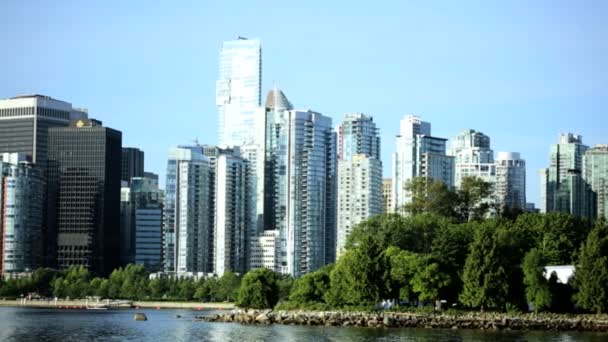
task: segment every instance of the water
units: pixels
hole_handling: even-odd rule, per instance
[[[169,341],[173,342],[190,341],[237,341],[241,342],[252,341],[354,341],[490,341],[494,342],[511,341],[608,341],[608,335],[602,334],[567,332],[569,333],[539,332],[508,332],[457,330],[408,329],[387,329],[289,326],[274,325],[268,326],[249,326],[230,323],[217,323],[195,322],[194,316],[214,313],[207,311],[203,313],[189,310],[155,310],[151,309],[129,310],[66,310],[27,308],[12,308],[0,307],[0,341]],[[145,322],[134,321],[133,317],[135,312],[144,312],[149,320]]]

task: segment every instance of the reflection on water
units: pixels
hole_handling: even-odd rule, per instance
[[[116,310],[102,311],[38,309],[31,308],[0,308],[0,341],[169,341],[173,342],[190,341],[237,341],[241,342],[252,341],[430,341],[489,341],[493,342],[512,341],[553,341],[557,342],[586,341],[608,341],[608,335],[587,333],[519,332],[413,329],[386,329],[288,326],[275,325],[271,326],[249,326],[227,323],[214,323],[194,322],[194,317],[201,312],[184,310]],[[149,320],[145,322],[133,321],[134,312],[145,312]]]

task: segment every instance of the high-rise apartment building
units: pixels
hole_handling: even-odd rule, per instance
[[[49,218],[57,237],[57,263],[60,268],[66,268],[70,266],[85,266],[95,273],[108,274],[120,264],[119,236],[120,232],[121,147],[122,139],[121,132],[103,126],[96,120],[81,119],[72,121],[69,127],[53,127],[48,130],[48,190]]]
[[[379,132],[371,116],[360,114],[346,114],[343,123],[337,127],[338,145],[337,200],[337,222],[336,257],[342,254],[348,236],[354,227],[362,221],[372,216],[382,214],[382,164],[380,160],[380,141]]]
[[[408,181],[415,177],[423,177],[444,182],[450,189],[454,183],[454,158],[446,154],[446,139],[431,136],[431,124],[423,121],[417,116],[408,115],[401,120],[399,133],[396,140],[396,151],[393,155],[393,179],[392,203],[396,211],[411,201],[411,195],[406,191],[405,187]]]
[[[218,133],[220,146],[234,146],[248,144],[255,140],[255,130],[251,129],[255,126],[255,116],[261,101],[262,60],[260,40],[256,39],[248,39],[240,37],[236,40],[223,42],[219,58],[219,75],[216,85],[216,105],[218,109],[219,119]]]
[[[330,118],[312,111],[289,110],[287,114],[287,177],[286,192],[287,226],[285,232],[287,273],[296,276],[312,272],[333,261],[335,257],[335,247],[336,225],[335,219],[336,181],[336,141]]]
[[[249,232],[248,226],[251,222],[248,193],[250,187],[248,183],[248,162],[239,156],[222,154],[217,158],[215,185],[215,203],[214,252],[214,273],[219,276],[228,271],[244,274],[247,270],[246,245],[249,241],[247,236]]]
[[[583,156],[589,148],[583,144],[581,136],[569,133],[560,135],[559,142],[550,148],[550,163],[549,167],[540,171],[541,179],[541,201],[540,206],[541,212],[551,212],[555,211],[569,213],[576,216],[593,219],[595,215],[595,196],[583,178],[582,172],[583,166]]]
[[[587,150],[583,157],[583,176],[585,180],[594,192],[597,202],[597,208],[596,212],[598,218],[603,218],[608,219],[608,145],[598,145],[593,148]]]
[[[331,126],[331,119],[316,112],[293,110],[290,103],[282,92],[275,88],[268,94],[266,106],[264,184],[265,191],[264,204],[265,230],[275,230],[279,232],[280,251],[278,268],[284,273],[298,276],[315,270],[334,260],[335,256],[336,230],[336,138]]]
[[[287,226],[287,205],[288,201],[287,194],[288,174],[287,172],[289,163],[288,156],[288,144],[289,140],[288,119],[287,112],[293,109],[291,104],[282,91],[275,87],[267,95],[265,107],[265,112],[264,181],[264,202],[263,206],[264,220],[263,226],[265,230],[276,230],[282,232],[283,236]],[[286,254],[282,256],[286,259]]]
[[[43,242],[42,238],[43,212],[43,203],[44,183],[41,168],[27,161],[28,157],[25,153],[1,153],[0,158],[0,237],[1,241],[0,248],[0,276],[13,273],[33,272],[37,268],[43,265]]]
[[[490,137],[478,131],[467,129],[460,134],[452,138],[448,154],[454,157],[455,167],[455,171],[454,186],[459,188],[464,177],[477,177],[489,182],[494,183],[496,176],[496,169],[494,163],[494,153],[490,146]]]
[[[137,148],[127,147],[122,147],[122,161],[121,176],[121,180],[130,184],[131,178],[136,177],[144,177],[144,152]]]
[[[345,114],[344,120],[337,129],[338,159],[345,160],[351,160],[353,156],[357,154],[366,155],[374,158],[380,161],[380,140],[379,131],[374,122],[372,117],[359,113]]]
[[[392,179],[388,178],[384,179],[383,179],[382,185],[383,197],[383,213],[387,214],[392,213],[394,212],[394,208],[392,202],[392,189],[393,191]]]
[[[356,225],[368,218],[382,213],[382,164],[378,159],[361,154],[354,154],[350,160],[338,160],[337,211],[337,257],[343,254],[347,239],[349,235]]]
[[[210,163],[208,158],[202,154],[202,146],[180,147],[170,149],[167,170],[165,205],[165,218],[163,250],[165,271],[173,271],[179,274],[192,273],[211,273],[213,268],[213,229],[210,211],[210,186],[213,182],[210,178]]]
[[[494,183],[494,196],[500,209],[518,209],[524,211],[526,210],[526,167],[525,160],[521,158],[519,153],[515,152],[498,152],[495,161],[496,175],[496,179]]]

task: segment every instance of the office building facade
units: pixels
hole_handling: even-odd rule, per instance
[[[131,178],[136,177],[144,177],[144,152],[137,148],[127,147],[123,147],[122,152],[122,161],[121,176],[121,180],[130,184]]]
[[[144,177],[133,177],[129,186],[121,189],[121,257],[123,264],[131,263],[142,265],[150,272],[157,272],[163,270],[163,201],[164,197],[158,186],[158,176],[149,174]]]
[[[121,132],[102,126],[99,121],[84,119],[72,121],[69,127],[53,127],[48,130],[48,199],[50,219],[57,237],[57,263],[60,268],[66,268],[72,266],[85,266],[95,273],[108,274],[120,265],[120,248],[119,244],[120,232],[121,147],[122,139]]]

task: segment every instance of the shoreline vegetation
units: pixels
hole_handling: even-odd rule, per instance
[[[162,309],[181,309],[204,310],[230,310],[235,309],[234,303],[230,303],[220,302],[216,303],[210,302],[193,302],[171,301],[128,301],[128,303],[123,303],[116,305],[112,305],[111,309],[143,308]],[[97,303],[94,299],[88,301],[83,299],[75,300],[29,300],[25,301],[19,299],[15,300],[0,300],[0,307],[18,307],[41,308],[76,309],[85,309],[87,306],[92,307]],[[105,303],[105,300],[101,300],[99,303]]]
[[[296,278],[267,269],[254,269],[242,275],[227,271],[220,277],[193,278],[162,275],[151,279],[149,272],[141,265],[130,265],[114,270],[106,279],[81,267],[71,267],[66,270],[38,269],[28,277],[0,279],[0,298],[110,298],[135,301],[213,303],[229,302],[240,308],[270,311],[235,311],[216,316],[214,320],[250,323],[254,321],[316,325],[394,326],[408,326],[489,329],[542,329],[608,331],[608,280],[608,225],[604,219],[593,222],[563,213],[523,213],[506,208],[495,208],[485,201],[490,185],[476,178],[465,178],[460,189],[452,190],[439,182],[416,178],[406,186],[413,199],[403,209],[405,215],[389,214],[374,216],[356,225],[350,233],[345,246],[336,262],[314,270],[296,270]],[[547,265],[572,265],[575,273],[568,279],[559,279],[555,273],[547,274]],[[383,307],[392,306],[389,312],[375,313],[381,302]],[[336,321],[327,321],[326,314],[337,315]],[[449,310],[434,312],[433,308]]]
[[[454,313],[446,312],[436,313],[386,312],[314,311],[308,311],[236,309],[211,316],[197,316],[198,321],[260,325],[274,324],[316,326],[353,327],[386,328],[425,328],[450,329],[503,330],[575,331],[584,332],[608,332],[608,315],[580,314],[527,313],[514,314],[490,312],[458,312]]]

